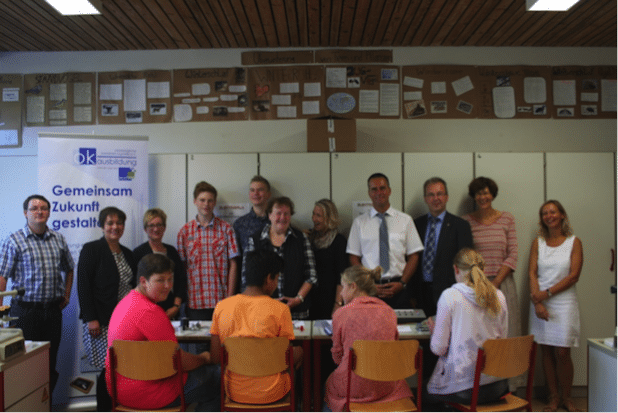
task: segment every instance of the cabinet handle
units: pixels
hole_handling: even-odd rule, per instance
[[[610,248],[611,254],[611,261],[610,268],[609,270],[613,272],[614,271],[615,257],[615,250],[613,247],[611,250]]]

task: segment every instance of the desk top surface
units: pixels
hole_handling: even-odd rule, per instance
[[[189,321],[189,329],[183,330],[180,325],[180,321],[172,321],[176,334],[176,336],[179,342],[185,342],[210,341],[210,330],[212,323],[211,321]],[[324,322],[328,323],[332,320],[294,320],[294,335],[297,340],[324,339],[330,339],[331,335],[327,334],[324,330]],[[400,339],[429,339],[430,335],[428,331],[423,331],[418,329],[418,323],[406,323],[398,325]]]
[[[178,341],[181,342],[210,341],[210,329],[213,321],[189,321],[189,329],[183,330],[180,325],[180,321],[172,321],[172,324],[175,330]],[[312,337],[312,321],[308,320],[294,320],[294,335],[297,340],[310,340]]]

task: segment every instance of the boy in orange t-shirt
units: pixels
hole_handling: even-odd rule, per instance
[[[217,303],[214,312],[211,329],[211,358],[213,363],[219,363],[221,345],[227,337],[255,337],[259,338],[286,337],[290,340],[294,339],[293,326],[289,306],[270,297],[277,287],[279,275],[283,267],[283,260],[273,251],[257,250],[246,254],[246,289],[241,293],[227,298]],[[283,398],[291,390],[290,376],[281,373],[265,377],[249,377],[227,372],[224,377],[230,398],[238,403],[267,404]],[[302,348],[295,346],[293,350],[295,367],[299,365],[302,358]]]

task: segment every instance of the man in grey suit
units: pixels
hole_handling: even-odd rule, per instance
[[[446,211],[446,205],[448,201],[448,194],[446,182],[437,176],[427,180],[424,184],[424,200],[429,209],[429,213],[415,219],[415,224],[424,245],[424,250],[420,252],[419,263],[413,278],[416,288],[412,288],[417,301],[417,306],[423,309],[427,317],[435,315],[437,302],[442,292],[456,282],[453,267],[453,260],[458,251],[465,247],[473,248],[471,229],[468,222]]]

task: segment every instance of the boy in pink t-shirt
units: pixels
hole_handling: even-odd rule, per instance
[[[150,254],[143,257],[138,264],[138,286],[118,303],[111,317],[108,330],[108,348],[112,345],[114,340],[146,341],[177,341],[173,327],[165,312],[157,303],[166,299],[173,286],[173,261],[161,254]],[[187,403],[198,403],[195,411],[211,411],[219,409],[219,379],[218,366],[211,365],[210,352],[205,352],[195,355],[181,350],[182,367],[185,372],[185,398]],[[156,409],[179,404],[179,394],[176,377],[153,381],[131,380],[117,373],[116,378],[118,403],[136,409]],[[108,389],[111,393],[109,354],[106,360],[106,380]]]

